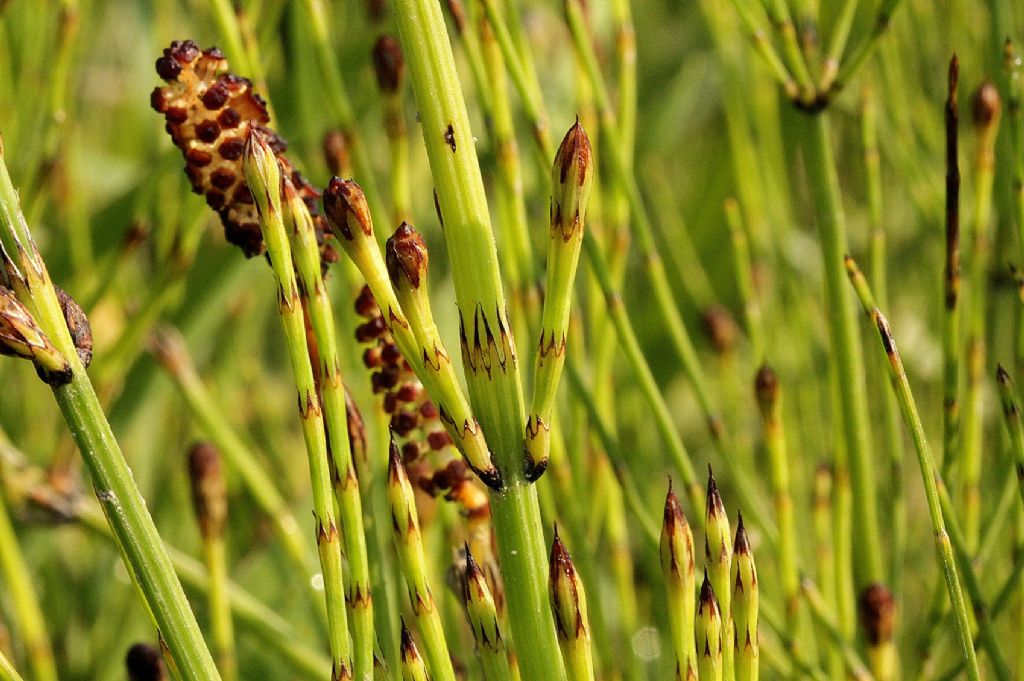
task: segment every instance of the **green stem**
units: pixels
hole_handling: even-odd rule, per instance
[[[0,651],[0,681],[23,681],[23,679],[2,651]]]
[[[440,7],[430,0],[398,0],[395,12],[416,98],[431,171],[434,178],[460,312],[464,361],[471,398],[505,484],[502,490],[491,494],[492,511],[506,584],[511,635],[519,651],[522,676],[527,681],[565,678],[552,618],[547,610],[545,547],[535,486],[525,484],[523,461],[525,410],[514,345],[506,315],[506,307],[485,194],[465,103]]]
[[[844,266],[844,257],[848,250],[845,222],[841,207],[837,172],[829,138],[829,118],[824,112],[809,118],[804,150],[809,185],[821,241],[830,345],[837,374],[846,461],[837,461],[837,478],[844,475],[843,467],[849,466],[853,491],[854,522],[856,555],[860,557],[856,581],[862,586],[872,582],[880,582],[884,577],[881,553],[876,549],[881,546],[877,513],[875,485],[869,441],[870,428],[867,410],[867,398],[861,342],[854,319],[854,307],[848,291]],[[835,537],[837,541],[849,541],[849,538]]]
[[[129,571],[134,576],[182,677],[188,681],[207,681],[219,679],[219,675],[151,517],[102,410],[99,400],[78,355],[48,273],[18,206],[18,199],[4,163],[0,163],[0,208],[3,224],[0,230],[0,242],[8,270],[7,275],[21,300],[31,311],[40,327],[66,359],[71,370],[70,383],[52,387],[55,398],[82,456]]]
[[[32,580],[32,575],[21,551],[4,499],[0,495],[0,565],[7,593],[12,602],[18,631],[22,639],[34,680],[39,681],[56,681],[58,676],[44,616]]]

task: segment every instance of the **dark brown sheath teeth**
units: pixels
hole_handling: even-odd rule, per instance
[[[173,41],[156,62],[156,72],[167,84],[154,90],[151,97],[152,108],[166,117],[166,129],[186,160],[185,172],[195,193],[203,195],[208,205],[219,214],[228,242],[240,247],[247,257],[263,254],[264,248],[256,207],[244,178],[242,159],[245,141],[246,121],[256,127],[267,140],[279,160],[283,175],[289,177],[313,216],[324,267],[338,259],[337,253],[326,241],[329,230],[318,208],[320,192],[299,173],[284,154],[287,148],[285,140],[267,126],[270,120],[265,101],[253,91],[252,81],[230,73],[227,59],[216,46],[202,51],[192,40]]]

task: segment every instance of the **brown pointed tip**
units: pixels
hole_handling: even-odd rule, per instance
[[[996,374],[997,380],[1000,384],[1004,385],[1008,385],[1011,383],[1011,379],[1009,373],[1000,362],[997,366]]]
[[[675,527],[683,522],[684,518],[681,506],[678,497],[673,489],[671,477],[669,481],[669,486],[664,506],[664,526],[669,532],[673,531]]]
[[[464,543],[464,548],[466,559],[466,571],[467,579],[478,573],[483,574],[478,564],[472,555],[468,541]]]
[[[378,86],[383,93],[391,95],[396,93],[401,85],[405,69],[404,58],[399,42],[394,36],[387,34],[382,34],[375,43],[372,50],[372,59]]]
[[[414,289],[418,289],[426,279],[429,261],[429,256],[427,246],[421,235],[408,222],[403,222],[386,242],[386,266],[393,285],[398,288],[407,283]]]
[[[167,678],[163,660],[160,651],[154,646],[144,643],[135,643],[128,651],[125,658],[125,663],[129,681],[162,681]]]
[[[1001,99],[997,89],[991,81],[985,81],[976,90],[972,98],[972,113],[974,125],[980,128],[988,128],[999,115],[1001,110]]]
[[[755,376],[755,392],[756,398],[763,411],[768,409],[776,403],[779,393],[779,382],[777,374],[769,364],[765,363],[758,370]]]
[[[952,99],[955,95],[958,87],[960,66],[959,59],[955,52],[950,59],[948,71],[948,91]]]
[[[418,651],[414,640],[410,631],[406,625],[403,618],[400,619],[401,632],[400,636],[401,640],[401,652],[403,660],[412,657],[418,657]]]
[[[575,571],[570,555],[560,537],[558,533],[557,523],[554,530],[550,560],[550,573],[553,582],[560,573],[569,574]]]
[[[401,451],[392,434],[389,445],[389,463],[388,470],[389,482],[393,484],[399,482],[404,473],[404,468],[401,459]]]
[[[708,576],[707,568],[705,566],[704,571],[703,579],[700,592],[699,603],[702,608],[707,605],[713,603],[718,603],[712,585]]]
[[[565,184],[572,174],[577,184],[582,185],[592,171],[593,160],[591,143],[587,134],[577,117],[574,123],[567,132],[562,141],[556,154],[556,165],[559,170],[559,180],[561,184]]]
[[[355,180],[333,177],[323,195],[324,210],[333,231],[339,240],[352,241],[357,235],[357,230],[368,237],[372,236],[373,226],[364,192]]]
[[[894,340],[892,336],[888,321],[878,308],[876,307],[871,311],[875,318],[877,327],[885,350],[888,355],[893,355],[895,352],[895,347]]]
[[[734,548],[734,555],[746,555],[751,553],[751,550],[748,537],[743,520],[742,513],[739,511]]]
[[[706,512],[708,516],[715,515],[724,515],[725,511],[723,503],[713,473],[711,465],[708,463],[708,472]]]

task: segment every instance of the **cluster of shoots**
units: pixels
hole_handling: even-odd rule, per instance
[[[794,0],[700,2],[721,77],[736,197],[725,198],[720,220],[741,316],[716,296],[723,276],[702,263],[686,229],[668,168],[633,157],[647,139],[638,101],[636,38],[629,0],[611,0],[606,17],[580,0],[565,0],[560,28],[571,53],[575,115],[549,115],[526,16],[510,0],[398,0],[367,3],[371,24],[390,24],[366,43],[382,133],[368,145],[330,42],[335,25],[321,0],[284,3],[216,0],[209,5],[226,50],[175,40],[155,61],[160,84],[149,96],[203,205],[175,212],[175,229],[154,239],[153,255],[166,268],[142,302],[111,313],[121,273],[146,229],[133,230],[100,273],[83,273],[78,241],[69,248],[77,277],[56,286],[33,238],[4,159],[0,157],[0,353],[30,364],[66,420],[96,495],[83,500],[63,445],[46,473],[0,435],[0,570],[9,586],[15,627],[0,619],[0,680],[17,681],[22,657],[31,681],[57,681],[57,653],[7,508],[20,504],[113,542],[153,635],[128,649],[123,665],[131,681],[238,681],[271,656],[290,677],[351,681],[755,681],[764,678],[876,681],[953,679],[1009,681],[1024,672],[1024,648],[1005,634],[1024,620],[1024,421],[1014,379],[1024,373],[1024,256],[999,259],[1024,242],[1024,71],[1012,40],[1003,44],[1002,79],[982,82],[971,99],[973,160],[961,173],[960,62],[949,62],[945,108],[945,227],[941,289],[927,292],[942,321],[935,352],[906,353],[910,369],[942,376],[935,398],[917,401],[897,341],[907,291],[888,296],[881,159],[926,176],[920,165],[880,151],[875,99],[864,91],[858,172],[839,172],[828,109],[873,53],[901,0],[831,8]],[[104,413],[142,413],[130,398],[151,393],[145,370],[128,371],[147,348],[168,376],[195,430],[174,454],[154,445],[188,481],[199,561],[161,535]],[[211,210],[247,265],[245,291],[214,360],[245,346],[224,374],[267,399],[239,406],[201,375],[185,336],[223,300],[184,286]],[[286,64],[314,74],[316,100],[332,118],[330,132],[316,131],[331,178],[317,184],[272,125],[261,48],[287,20]],[[847,235],[843,184],[863,176],[868,270]],[[288,607],[245,588],[272,573],[288,585]],[[712,459],[738,512],[731,518],[710,468],[703,488],[695,452]],[[929,444],[921,414],[935,403],[941,418],[941,448]],[[904,465],[912,451],[924,495],[907,494]],[[751,85],[746,60],[757,55],[771,79]],[[286,396],[263,362],[287,364]],[[896,52],[884,59],[889,95],[906,85],[891,73]],[[263,561],[266,530],[286,560]],[[87,313],[104,321],[93,368],[94,339]],[[704,322],[709,349],[691,334],[691,316]],[[997,390],[1005,433],[988,416]],[[972,211],[961,219],[961,183],[966,178]],[[421,132],[425,154],[412,153],[410,132]],[[66,1],[64,31],[70,31],[77,2]],[[740,32],[753,44],[750,55],[735,48]],[[781,117],[777,102],[794,105],[796,117]],[[669,477],[659,529],[655,509]],[[1000,191],[1013,211],[992,210]],[[256,309],[273,312],[272,335]],[[387,191],[376,185],[386,155]],[[933,181],[914,195],[934,199]],[[47,142],[55,169],[61,147]],[[0,418],[18,410],[0,401]],[[304,607],[308,623],[289,620]]]
[[[662,573],[666,582],[672,647],[675,658],[675,678],[684,681],[695,679],[754,681],[759,678],[759,644],[758,625],[759,599],[757,571],[742,515],[738,515],[735,536],[731,533],[729,520],[714,478],[709,471],[706,509],[704,519],[705,543],[703,576],[698,585],[697,560],[693,533],[671,484],[665,502],[660,547]]]

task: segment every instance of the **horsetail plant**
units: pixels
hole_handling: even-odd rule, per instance
[[[534,376],[534,390],[526,430],[526,476],[528,481],[534,481],[542,475],[548,464],[550,448],[550,430],[555,398],[564,363],[572,292],[583,236],[587,206],[594,175],[593,161],[589,138],[577,121],[565,136],[556,154],[552,178],[552,190],[550,212],[550,229],[546,275],[547,280]]]
[[[500,628],[496,606],[483,572],[473,556],[468,543],[465,547],[466,564],[462,577],[462,592],[469,621],[480,657],[485,681],[511,681],[507,652]]]
[[[695,634],[698,678],[707,681],[723,681],[724,675],[723,635],[725,630],[723,619],[712,583],[705,568],[704,576],[698,600],[695,624]]]
[[[427,579],[427,566],[413,489],[405,470],[398,447],[392,440],[390,451],[390,459],[388,475],[388,497],[390,505],[392,530],[402,572],[411,604],[423,639],[431,677],[437,681],[455,681],[455,676],[438,607]],[[403,669],[406,664],[406,636],[403,632]]]
[[[594,681],[593,653],[591,647],[591,627],[584,586],[570,555],[560,538],[556,527],[551,550],[549,584],[551,609],[568,675],[570,681]]]
[[[694,543],[692,533],[681,507],[679,500],[670,484],[665,503],[660,548],[662,573],[668,593],[667,605],[675,662],[675,677],[677,681],[684,681],[697,677],[697,665],[694,626],[696,614],[696,597],[697,593]]]
[[[373,613],[366,540],[363,525],[361,494],[351,450],[348,429],[348,406],[341,374],[341,363],[335,329],[334,317],[323,279],[321,254],[316,239],[316,232],[310,211],[289,179],[282,178],[282,197],[286,228],[289,234],[303,312],[312,325],[312,336],[306,339],[311,360],[317,356],[321,362],[314,369],[314,375],[322,400],[329,455],[328,465],[333,464],[334,487],[341,516],[345,553],[350,573],[346,580],[346,604],[351,614],[354,633],[354,677],[363,681],[372,677],[374,636]]]
[[[62,359],[47,356],[44,361],[62,367],[57,374],[46,378],[91,476],[95,491],[115,537],[123,559],[150,608],[150,612],[184,681],[216,680],[220,678],[159,535],[103,412],[98,398],[86,373],[86,362],[91,358],[92,340],[87,321],[76,304],[68,298],[62,303],[21,211],[17,194],[11,182],[0,141],[0,252],[3,267],[0,271],[0,283],[11,290]]]
[[[427,254],[425,247],[417,246],[417,259],[409,273],[416,277],[397,289],[390,279],[389,270],[374,237],[374,228],[362,189],[355,181],[333,178],[324,195],[324,207],[333,232],[349,256],[364,276],[382,312],[384,321],[403,355],[440,407],[445,428],[470,465],[486,484],[493,488],[501,486],[501,477],[491,458],[487,442],[455,375],[448,353],[440,343],[424,291],[417,293],[421,282],[426,283]],[[412,311],[406,312],[396,296],[400,289]],[[396,276],[404,274],[399,262],[392,257]],[[418,315],[410,320],[406,314]]]
[[[718,622],[715,626],[721,629],[718,655],[722,657],[720,674],[730,678],[734,675],[734,647],[728,644],[733,640],[731,605],[732,588],[731,579],[731,571],[733,556],[733,538],[728,517],[713,474],[709,465],[705,514],[705,581],[710,580],[711,593],[716,604]],[[698,642],[698,655],[701,647]],[[703,602],[697,609],[704,607]],[[702,590],[701,599],[705,598]]]
[[[747,534],[743,524],[742,515],[739,515],[733,552],[731,579],[733,589],[731,606],[733,619],[735,672],[736,681],[757,681],[759,677],[759,641],[758,626],[759,604],[759,591],[756,566]]]
[[[313,492],[315,535],[324,582],[332,660],[332,680],[351,679],[353,673],[348,623],[346,618],[339,531],[335,517],[333,493],[329,470],[323,412],[308,348],[302,304],[285,222],[282,192],[282,175],[278,160],[262,134],[251,126],[245,146],[243,167],[257,207],[260,226],[278,286],[277,296],[280,316],[283,325],[298,393],[298,408],[302,423]]]

